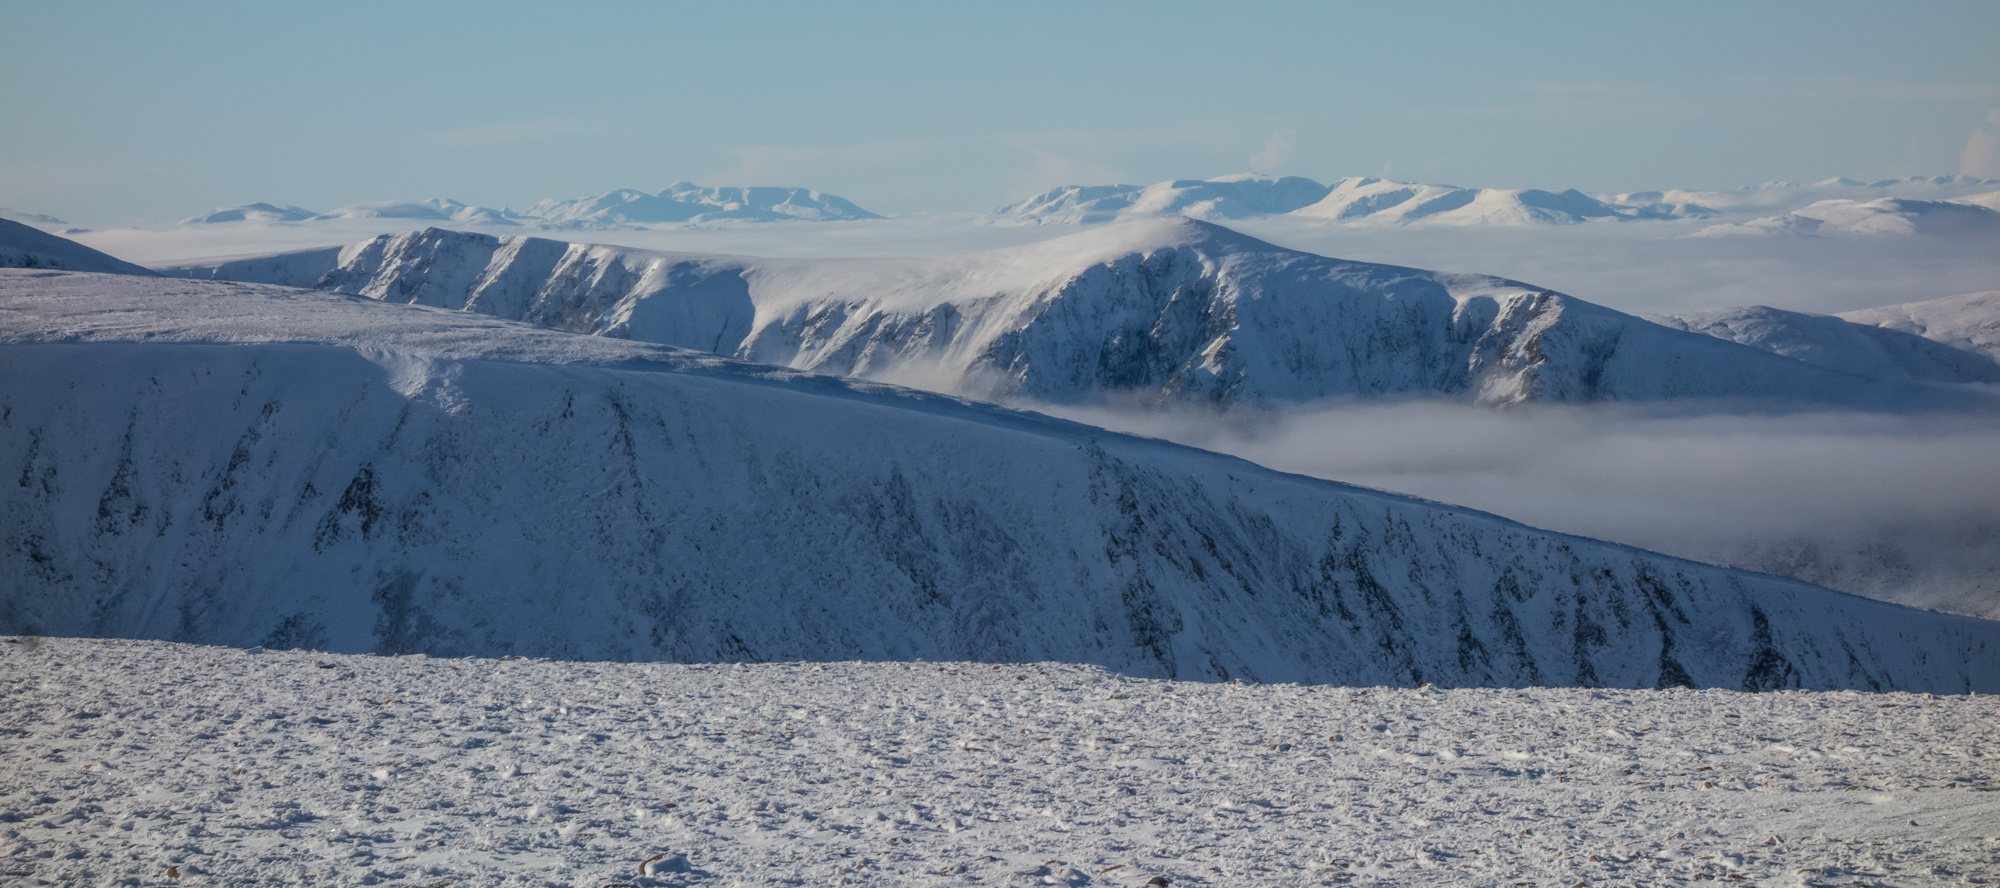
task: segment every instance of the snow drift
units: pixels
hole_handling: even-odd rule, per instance
[[[276,287],[122,276],[0,272],[0,451],[8,461],[0,496],[0,630],[371,651],[693,661],[888,659],[1068,660],[1160,677],[1361,683],[1868,688],[1951,692],[2000,690],[2000,623],[1928,613],[1531,528],[1468,510],[1269,471],[1232,458],[1002,409],[601,337],[571,335],[470,315]]]

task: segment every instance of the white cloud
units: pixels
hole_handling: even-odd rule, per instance
[[[1958,171],[1963,175],[1983,178],[2000,177],[2000,145],[1986,129],[1978,129],[1973,132],[1963,150]]]
[[[1270,137],[1259,152],[1251,157],[1250,162],[1252,170],[1259,173],[1281,173],[1292,164],[1297,149],[1296,134],[1291,131],[1279,131]]]

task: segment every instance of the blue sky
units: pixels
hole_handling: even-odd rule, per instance
[[[120,3],[0,1],[7,31],[0,69],[0,205],[99,224],[178,218],[218,206],[264,199],[322,210],[353,202],[445,196],[491,206],[673,183],[819,187],[889,214],[986,208],[1056,184],[1158,181],[1256,170],[1321,178],[1368,174],[1476,186],[1605,189],[1728,187],[1777,178],[1926,176],[2000,164],[2000,2],[1798,3],[1010,3]]]

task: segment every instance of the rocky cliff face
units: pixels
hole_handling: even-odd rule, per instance
[[[1280,473],[1201,451],[895,388],[837,381],[612,339],[562,334],[458,313],[272,287],[95,275],[0,272],[0,478],[0,630],[369,651],[694,661],[929,658],[1090,662],[1139,675],[1317,682],[2000,691],[2000,624],[1923,612],[1530,528],[1477,512]]]
[[[1514,281],[1337,260],[1284,249],[1189,219],[1157,219],[1112,226],[1026,247],[961,256],[872,260],[773,260],[668,254],[434,230],[384,237],[346,249],[320,287],[374,298],[476,312],[572,331],[677,345],[828,374],[891,378],[974,397],[1072,403],[1114,396],[1273,405],[1334,397],[1443,396],[1486,402],[1748,398],[1847,404],[1887,399],[1878,383],[1654,323]]]

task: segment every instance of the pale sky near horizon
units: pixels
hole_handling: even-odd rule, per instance
[[[497,207],[689,180],[708,185],[787,185],[824,189],[884,214],[985,209],[1057,184],[1139,183],[1252,171],[1320,178],[1365,174],[1473,186],[1623,190],[1737,186],[1767,180],[2000,172],[2000,2],[1399,3],[715,3],[166,3],[0,0],[0,205],[98,225],[169,221],[225,205],[267,200],[322,211],[362,201],[443,197]]]

